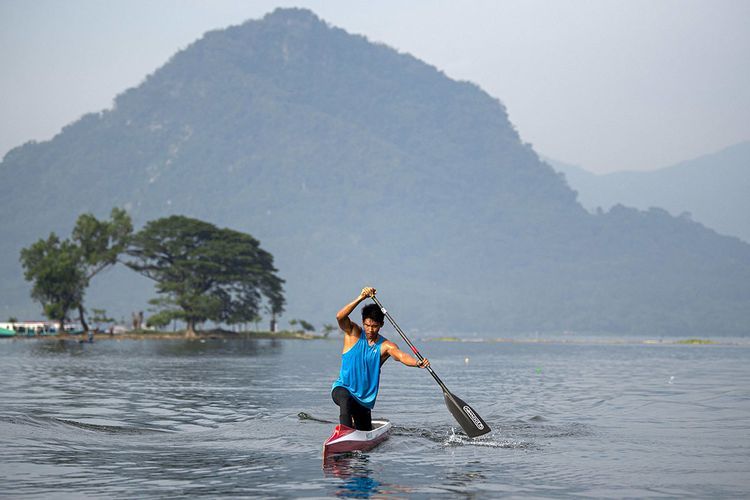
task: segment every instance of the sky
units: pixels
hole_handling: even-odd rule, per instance
[[[306,7],[331,24],[415,56],[445,72],[450,78],[472,81],[504,104],[523,141],[530,143],[540,155],[602,173],[625,170],[652,170],[708,154],[750,138],[750,0],[467,0],[463,1],[415,0],[236,1],[229,0],[0,0],[0,155],[30,140],[47,140],[85,113],[111,108],[115,96],[139,84],[173,55],[209,31],[259,18],[279,7]]]

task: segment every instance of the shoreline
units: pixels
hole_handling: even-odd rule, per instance
[[[750,347],[750,338],[718,338],[710,339],[693,337],[689,338],[648,339],[638,338],[572,338],[522,338],[502,337],[490,338],[440,336],[419,338],[419,342],[482,343],[550,344],[593,345],[632,345],[675,346],[727,346]],[[186,336],[184,331],[169,332],[159,331],[134,331],[112,334],[102,332],[94,334],[94,342],[113,340],[193,340],[200,341],[221,339],[230,340],[277,340],[281,339],[304,340],[337,340],[339,336],[293,331],[284,331],[273,333],[269,331],[250,331],[238,332],[216,329],[196,332],[195,336]],[[38,335],[32,336],[20,335],[4,337],[0,339],[25,340],[75,341],[88,344],[88,337],[84,334],[63,334],[61,335]]]
[[[111,334],[106,332],[100,332],[93,334],[94,341],[111,340],[195,340],[218,339],[290,339],[305,340],[324,339],[325,337],[302,332],[283,331],[274,333],[264,331],[234,332],[223,330],[198,331],[194,336],[186,336],[185,330],[173,332],[155,331],[132,331]],[[88,335],[83,333],[73,334],[66,333],[64,334],[40,335],[20,335],[4,337],[8,339],[19,340],[73,340],[88,343]]]

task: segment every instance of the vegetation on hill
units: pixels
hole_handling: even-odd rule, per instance
[[[548,159],[551,166],[565,175],[571,187],[579,193],[579,201],[591,211],[599,207],[607,211],[614,205],[621,204],[644,210],[654,207],[660,207],[675,215],[688,214],[695,220],[722,234],[739,237],[750,243],[750,195],[750,142],[744,142],[704,156],[661,169],[650,171],[629,171],[598,175],[588,172],[582,168]]]

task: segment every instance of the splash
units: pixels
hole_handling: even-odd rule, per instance
[[[446,438],[442,442],[443,446],[448,447],[468,446],[492,448],[519,449],[529,449],[537,447],[534,443],[509,439],[501,439],[495,436],[495,432],[478,438],[471,438],[460,432],[456,432],[455,428],[451,428],[450,432]]]

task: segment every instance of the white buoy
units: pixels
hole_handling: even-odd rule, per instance
[[[464,361],[467,366],[469,363],[469,357],[466,357]]]

